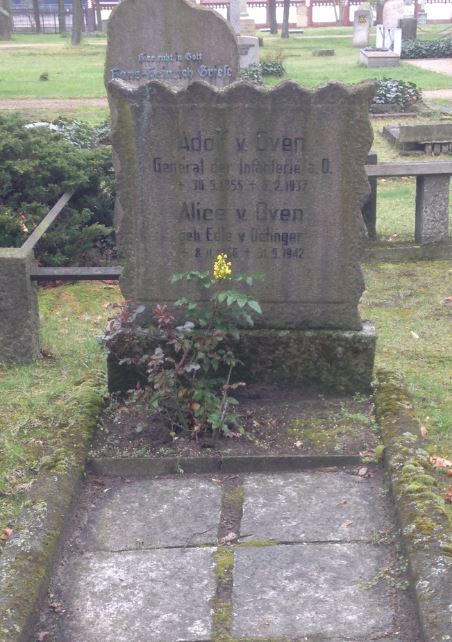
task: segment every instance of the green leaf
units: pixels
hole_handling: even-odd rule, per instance
[[[260,305],[256,300],[252,299],[251,299],[247,301],[249,307],[259,314],[262,314],[262,310]]]

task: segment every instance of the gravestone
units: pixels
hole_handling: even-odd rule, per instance
[[[384,5],[383,10],[383,26],[388,29],[391,28],[398,28],[400,19],[404,17],[405,7],[404,0],[387,0]]]
[[[210,270],[218,253],[226,252],[236,272],[263,272],[264,280],[253,287],[253,294],[261,303],[264,315],[256,319],[256,330],[243,332],[242,352],[249,372],[297,384],[305,380],[307,369],[310,377],[349,389],[365,388],[370,384],[375,340],[372,327],[361,322],[357,306],[364,287],[360,264],[366,236],[361,209],[370,191],[364,168],[372,137],[367,108],[375,90],[372,82],[349,87],[334,83],[310,92],[294,82],[285,82],[270,91],[242,81],[221,89],[192,78],[185,88],[167,82],[127,82],[117,77],[108,82],[109,100],[115,115],[112,136],[117,175],[116,223],[118,246],[124,265],[120,286],[125,298],[144,306],[143,323],[150,321],[155,304],[165,304],[178,316],[173,302],[184,295],[201,302],[206,295],[193,284],[169,284],[172,274],[192,270]],[[128,15],[137,0],[126,0],[115,10],[115,29],[109,29],[109,47],[119,54],[121,45],[130,53],[125,34],[132,32],[122,27],[117,16]],[[196,51],[197,35],[191,43],[184,34],[174,33],[170,12],[163,30],[170,43],[164,51]],[[223,57],[217,68],[236,58],[236,40],[221,49]],[[201,54],[210,61],[224,35],[206,43]],[[138,0],[141,5],[184,6],[184,0]],[[111,66],[126,69],[127,64],[108,53],[106,79]],[[203,12],[197,15],[199,34],[207,34]],[[120,45],[112,40],[113,36],[122,38]],[[219,21],[227,34],[231,28]],[[144,48],[140,43],[133,55]]]
[[[106,85],[112,79],[119,79],[135,85],[140,85],[153,80],[167,83],[174,87],[183,87],[194,80],[204,80],[218,87],[224,87],[239,77],[239,56],[234,31],[222,17],[207,8],[190,4],[184,0],[128,0],[118,5],[113,11],[108,26],[108,42],[105,75]]]
[[[358,48],[367,47],[369,43],[369,34],[372,18],[372,14],[370,11],[363,9],[357,9],[354,14],[353,44],[353,46]]]

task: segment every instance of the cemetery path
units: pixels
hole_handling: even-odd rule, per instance
[[[0,99],[0,110],[6,110],[19,111],[23,109],[31,110],[36,109],[46,109],[63,111],[85,106],[90,107],[108,107],[107,98],[53,98],[31,99],[23,98],[25,99]]]
[[[53,642],[208,642],[227,640],[341,641],[420,642],[417,617],[405,585],[405,563],[397,549],[392,507],[384,488],[381,470],[373,469],[363,476],[357,469],[332,467],[295,473],[182,475],[157,478],[88,477],[70,528],[71,533],[51,585],[49,603],[43,611],[32,639]]]
[[[430,71],[432,71],[450,76],[452,76],[452,58],[444,58],[440,59],[434,59],[404,60],[406,63],[416,67]]]

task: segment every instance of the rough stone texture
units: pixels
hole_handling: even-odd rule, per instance
[[[418,142],[422,143],[431,142],[448,142],[452,141],[452,124],[448,123],[435,123],[437,124],[419,125],[400,125],[398,138],[400,143],[413,142]]]
[[[11,11],[10,0],[0,0],[0,40],[7,40],[11,39],[13,28],[13,24],[12,20]]]
[[[265,273],[265,279],[252,290],[265,312],[257,321],[262,327],[362,329],[357,306],[364,287],[359,261],[365,245],[365,228],[360,210],[370,191],[364,167],[372,139],[367,107],[375,89],[372,82],[348,87],[333,82],[312,92],[288,81],[269,91],[240,81],[220,92],[202,83],[193,83],[185,90],[174,92],[156,82],[135,88],[117,79],[109,84],[110,98],[118,115],[112,136],[117,159],[118,198],[116,224],[120,252],[125,264],[120,286],[126,298],[145,305],[149,317],[156,302],[170,305],[182,295],[201,300],[205,294],[184,284],[168,285],[172,273],[210,268],[217,253],[224,250],[232,260],[235,271]]]
[[[253,539],[264,540],[272,539],[287,542],[370,540],[376,529],[383,530],[384,523],[384,506],[379,492],[380,484],[357,476],[339,472],[333,476],[329,473],[316,472],[279,475],[249,476],[245,483],[245,499],[241,530]],[[372,524],[368,521],[367,517],[370,504],[373,511]]]
[[[204,7],[192,5],[184,0],[126,0],[114,9],[108,24],[108,43],[105,70],[105,82],[108,90],[108,82],[113,76],[138,84],[152,80],[160,80],[174,86],[185,86],[193,80],[203,79],[217,86],[222,87],[237,79],[239,72],[239,53],[233,29],[220,15]],[[206,75],[207,67],[216,75]]]
[[[87,528],[89,550],[103,550],[118,551],[163,546],[190,546],[216,542],[221,503],[221,492],[214,483],[195,479],[187,480],[182,484],[178,479],[135,481],[110,490],[105,495],[97,510],[93,514]]]
[[[353,41],[352,40],[353,47],[357,47],[359,48],[368,46],[369,42],[369,34],[372,18],[372,12],[367,10],[359,9],[354,12],[354,18]]]
[[[364,585],[377,575],[382,564],[383,556],[382,550],[371,545],[360,544],[298,545],[238,549],[235,554],[233,601],[234,615],[233,635],[237,637],[248,637],[268,639],[279,636],[290,639],[310,635],[319,635],[323,639],[335,635],[352,641],[360,637],[371,639],[394,633],[392,624],[393,612],[380,586],[365,590]]]
[[[234,369],[234,379],[252,383],[270,383],[293,386],[298,386],[308,383],[314,383],[333,389],[349,392],[358,391],[367,392],[371,385],[376,343],[375,327],[370,322],[365,322],[361,331],[321,330],[273,330],[269,329],[249,330],[242,330],[234,351],[243,363]],[[109,391],[114,392],[124,392],[134,387],[136,383],[145,381],[144,373],[140,372],[120,363],[120,358],[110,351],[107,361]],[[150,334],[149,341],[143,342],[143,349],[154,349],[158,346]]]
[[[439,242],[448,240],[449,216],[449,191],[450,177],[442,175],[427,175],[416,177],[416,208],[415,231],[415,241],[421,244],[425,244]]]
[[[39,355],[39,317],[36,288],[30,279],[30,272],[32,265],[33,255],[20,249],[0,248],[0,361],[9,361],[24,362],[31,361]]]
[[[210,639],[211,621],[211,608],[208,603],[215,593],[213,548],[197,549],[177,549],[125,552],[113,554],[100,552],[74,556],[64,568],[64,591],[62,596],[65,612],[60,621],[60,642],[98,642],[103,639],[118,642],[171,642],[205,640]]]

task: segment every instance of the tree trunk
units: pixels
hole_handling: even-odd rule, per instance
[[[40,11],[39,6],[39,0],[32,0],[33,18],[34,18],[35,26],[35,31],[37,34],[41,33]]]
[[[11,39],[13,25],[12,20],[11,9],[9,0],[0,0],[0,40],[7,40]]]
[[[95,4],[96,22],[96,29],[99,33],[103,31],[102,24],[102,16],[100,4],[99,0],[95,0]]]
[[[268,12],[268,16],[270,31],[273,35],[278,33],[277,21],[276,16],[276,0],[268,0],[268,7],[267,5]]]
[[[58,0],[58,17],[59,29],[59,33],[66,33],[66,15],[65,11],[64,0]]]
[[[82,0],[73,0],[72,5],[73,14],[72,17],[72,28],[71,41],[72,45],[79,45],[81,41],[82,37]]]
[[[283,21],[281,33],[281,37],[284,38],[289,38],[289,18],[290,0],[284,0],[283,13]]]

